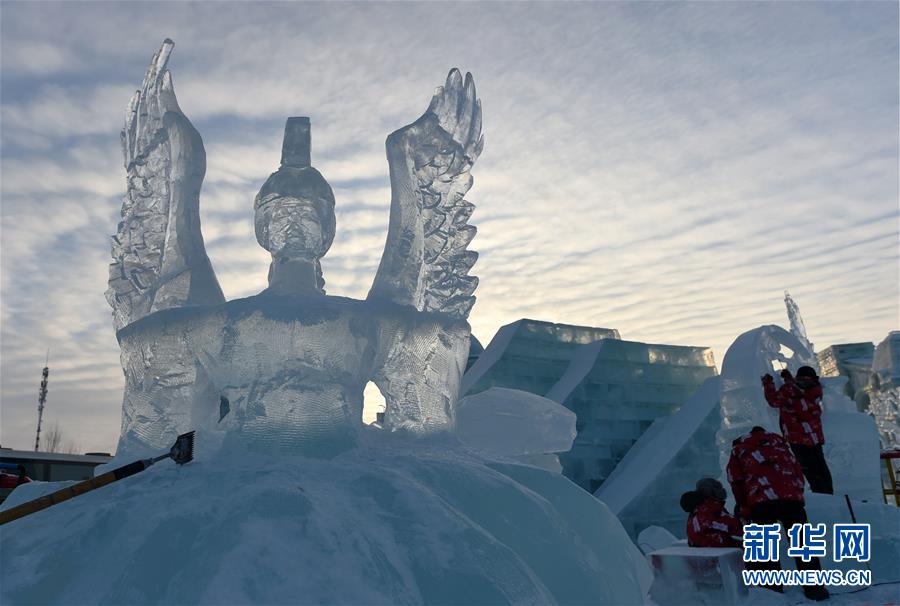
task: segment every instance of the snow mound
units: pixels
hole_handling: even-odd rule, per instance
[[[485,460],[444,440],[389,443],[351,450],[330,460],[294,456],[236,453],[198,460],[180,468],[163,461],[145,472],[3,526],[0,603],[185,604],[303,603],[640,604],[651,577],[645,560],[609,508],[561,476],[534,467]]]

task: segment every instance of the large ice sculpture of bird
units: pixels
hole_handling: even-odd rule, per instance
[[[460,380],[468,353],[470,329],[466,320],[475,300],[476,277],[468,275],[478,256],[467,248],[476,231],[469,222],[474,206],[463,198],[472,185],[470,170],[483,148],[481,107],[471,75],[452,70],[420,118],[388,136],[386,144],[392,190],[390,222],[382,260],[366,301],[325,295],[320,261],[335,237],[334,195],[326,180],[311,164],[310,119],[288,118],[279,169],[262,186],[254,204],[257,241],[272,254],[268,287],[260,295],[226,303],[206,253],[200,229],[199,196],[205,169],[205,153],[200,136],[178,106],[167,64],[174,44],[167,39],[153,58],[142,85],[127,108],[121,137],[128,183],[117,233],[113,238],[108,297],[112,307],[126,380],[120,453],[157,448],[188,428],[203,428],[256,445],[328,455],[355,445],[360,426],[364,385],[373,380],[386,398],[385,428],[421,435],[452,430]]]

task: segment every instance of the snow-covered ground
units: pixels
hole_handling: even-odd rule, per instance
[[[900,602],[900,582],[877,585],[864,589],[844,588],[831,588],[831,598],[827,601],[822,603],[831,606],[897,606]],[[808,605],[814,603],[804,597],[802,589],[798,587],[788,587],[783,594],[764,589],[752,589],[746,601],[746,606],[781,606]]]
[[[559,474],[502,460],[489,461],[450,442],[384,441],[378,445],[353,450],[330,460],[262,454],[223,454],[177,467],[167,460],[137,475],[5,525],[0,530],[0,604],[285,604],[308,603],[373,604],[423,603],[640,604],[649,582],[649,566],[607,507]],[[38,495],[40,484],[21,491],[6,507]]]

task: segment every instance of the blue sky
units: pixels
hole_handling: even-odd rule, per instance
[[[152,55],[166,36],[177,44],[169,64],[181,108],[203,135],[209,162],[200,207],[207,250],[227,298],[251,295],[265,287],[269,256],[255,243],[251,201],[268,174],[277,168],[284,119],[292,115],[312,116],[314,164],[332,184],[337,201],[337,238],[323,265],[329,293],[363,298],[372,282],[386,235],[390,190],[384,150],[385,135],[419,117],[452,66],[473,73],[484,110],[485,151],[473,169],[477,262],[474,273],[482,279],[470,322],[485,345],[499,326],[522,317],[616,328],[626,340],[714,347],[717,363],[738,334],[765,323],[786,324],[782,290],[789,289],[800,306],[811,340],[820,347],[839,342],[881,340],[900,324],[898,198],[898,8],[896,3],[446,3],[438,4],[2,3],[0,97],[0,266],[2,318],[0,444],[21,449],[33,445],[38,383],[46,349],[51,348],[51,383],[45,423],[57,422],[82,450],[114,450],[120,424],[122,377],[109,308],[105,300],[110,234],[114,234],[125,180],[118,141],[124,110]]]

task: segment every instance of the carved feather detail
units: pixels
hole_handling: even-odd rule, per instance
[[[470,172],[483,147],[481,108],[471,74],[467,74],[464,81],[458,70],[452,69],[444,86],[438,88],[425,114],[412,124],[391,134],[387,142],[392,184],[392,202],[390,227],[383,257],[369,297],[387,299],[396,303],[412,305],[421,311],[438,312],[465,319],[473,306],[478,279],[468,274],[478,257],[477,252],[466,249],[476,233],[476,228],[468,223],[475,206],[463,198],[473,184]]]
[[[167,64],[174,45],[168,38],[153,56],[141,87],[134,95],[126,109],[121,141],[127,178],[121,213],[122,219],[111,242],[112,263],[109,272],[109,287],[105,295],[113,309],[114,325],[119,329],[153,312],[167,308],[224,302],[224,298],[205,252],[199,221],[199,193],[205,171],[205,153],[200,136],[179,108]]]

